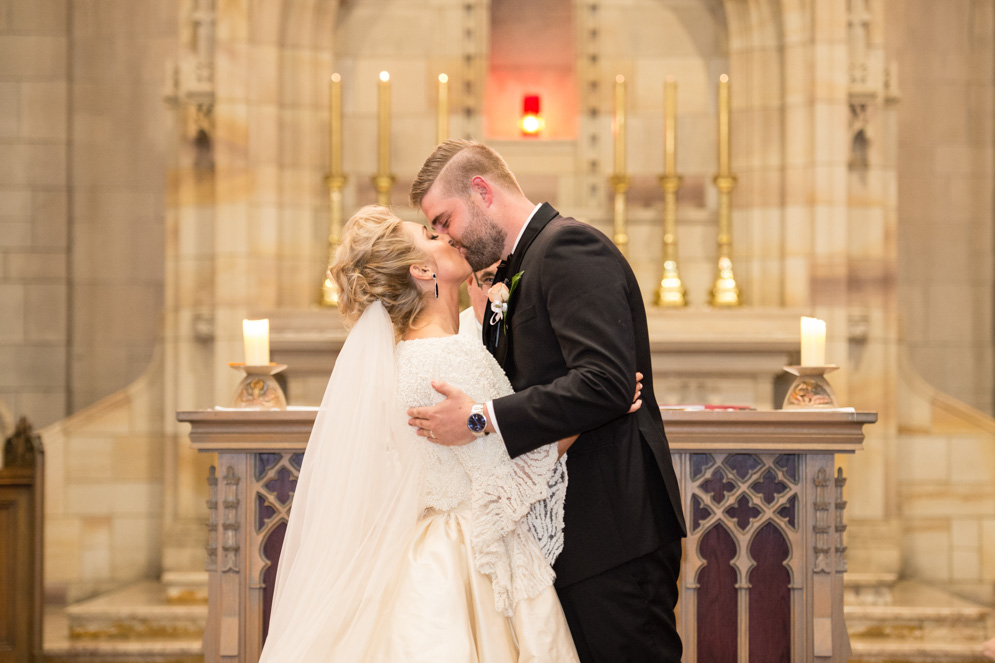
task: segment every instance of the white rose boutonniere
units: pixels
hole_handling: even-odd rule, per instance
[[[488,292],[488,298],[491,303],[490,307],[492,311],[492,315],[490,323],[492,325],[502,321],[507,332],[508,303],[524,272],[520,272],[512,277],[510,288],[504,283],[498,283],[492,286]]]
[[[490,307],[492,311],[491,324],[495,324],[503,319],[507,312],[508,305],[507,303],[510,296],[510,291],[507,285],[502,282],[492,286],[488,292],[488,297],[491,303]]]

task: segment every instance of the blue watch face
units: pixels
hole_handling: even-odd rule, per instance
[[[467,425],[470,430],[475,433],[482,433],[486,427],[486,419],[481,413],[475,413],[468,416]]]

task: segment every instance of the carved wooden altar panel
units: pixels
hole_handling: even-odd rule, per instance
[[[217,652],[215,659],[206,654],[206,660],[229,661],[254,661],[258,659],[268,626],[279,557],[288,521],[292,499],[303,458],[303,452],[265,452],[248,454],[219,454],[219,469],[212,466],[208,479],[210,491],[207,526],[209,533],[205,563],[209,574],[209,615],[205,638],[205,652]],[[244,620],[246,614],[259,616]]]
[[[687,507],[689,532],[685,548],[681,598],[683,615],[694,615],[698,624],[695,638],[685,638],[687,662],[772,663],[808,660],[847,660],[838,650],[848,653],[845,631],[839,623],[834,630],[833,611],[821,611],[819,606],[833,604],[832,590],[837,576],[845,572],[842,477],[833,476],[833,454],[693,453],[681,456],[682,491]]]
[[[781,661],[846,662],[850,651],[842,609],[845,564],[843,476],[834,471],[835,454],[858,451],[863,439],[862,426],[875,420],[873,413],[792,412],[664,412],[665,424],[682,490],[689,532],[684,555],[677,620],[685,646],[684,663],[776,663]],[[180,412],[178,419],[192,422],[191,440],[197,450],[218,452],[218,467],[209,475],[208,526],[209,615],[205,638],[205,661],[257,661],[268,624],[278,559],[314,410],[273,412]]]
[[[270,612],[275,585],[277,565],[287,527],[292,499],[303,460],[303,453],[265,453],[256,454],[251,492],[254,496],[254,511],[251,517],[254,529],[253,538],[255,542],[251,552],[251,576],[261,589],[262,613],[262,640],[268,631]]]

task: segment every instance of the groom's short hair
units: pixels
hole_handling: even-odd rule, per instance
[[[437,182],[445,194],[468,198],[472,190],[470,184],[473,177],[482,176],[490,182],[521,193],[518,183],[504,159],[493,149],[483,144],[467,140],[452,139],[441,142],[425,162],[411,185],[409,200],[414,207],[419,208],[422,200],[432,186]]]

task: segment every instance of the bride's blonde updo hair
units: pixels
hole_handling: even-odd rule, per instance
[[[376,205],[369,205],[360,209],[344,226],[340,244],[328,272],[339,289],[338,308],[350,324],[354,323],[373,302],[380,300],[392,321],[398,335],[404,335],[423,309],[422,293],[410,273],[410,266],[426,261],[426,255],[416,247],[410,237],[403,230],[402,221],[387,208]]]

